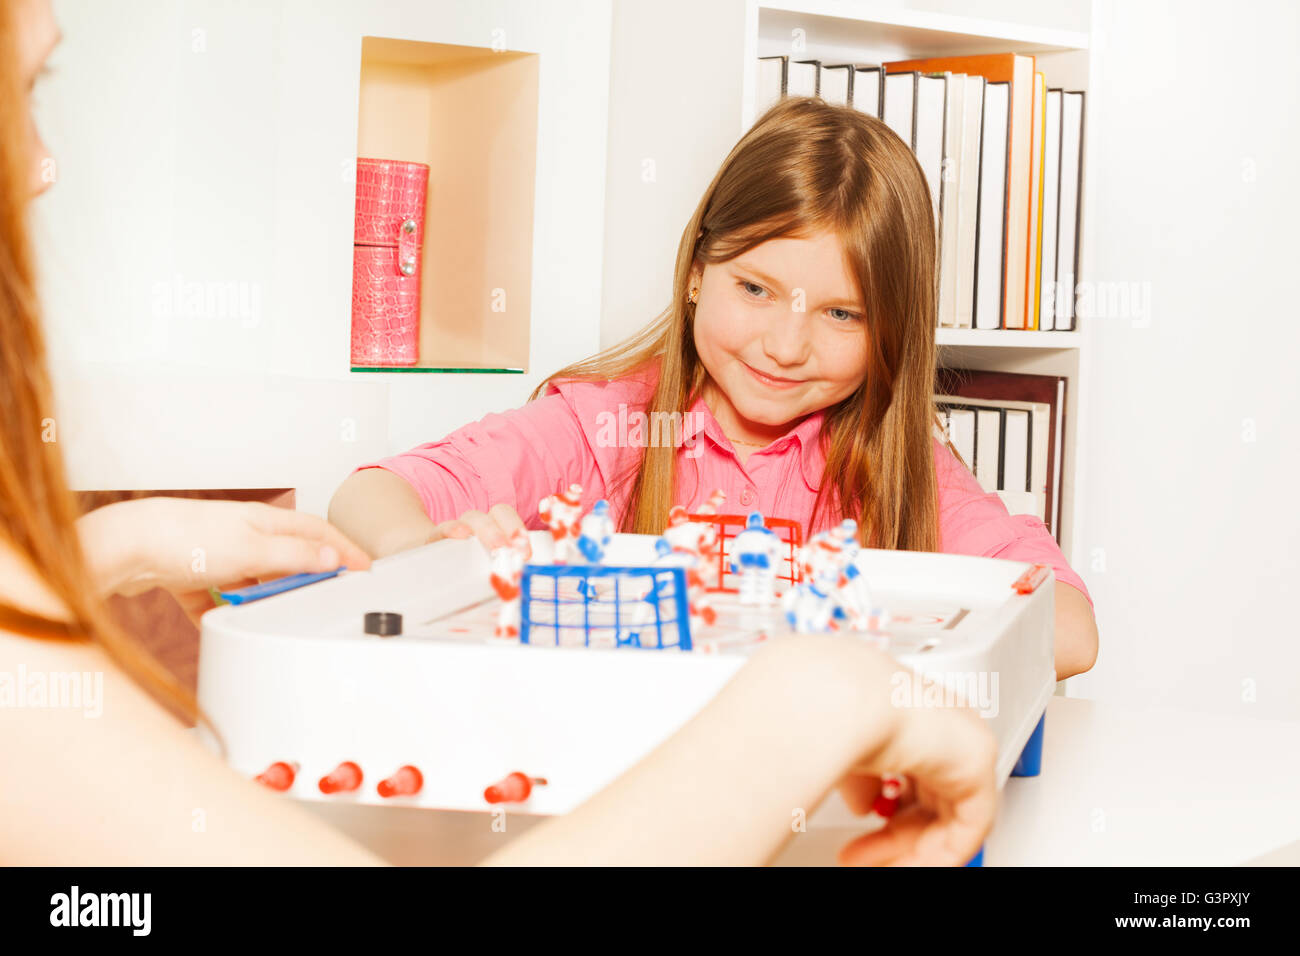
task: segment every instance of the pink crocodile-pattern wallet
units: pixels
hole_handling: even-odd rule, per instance
[[[357,160],[351,351],[351,363],[355,366],[414,366],[418,359],[418,342],[422,243],[429,168],[424,164],[362,158]]]

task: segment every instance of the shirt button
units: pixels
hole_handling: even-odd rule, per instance
[[[741,494],[739,498],[740,504],[745,507],[750,507],[756,502],[756,496],[753,490],[746,488]]]

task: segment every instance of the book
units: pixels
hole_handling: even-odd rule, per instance
[[[1043,210],[1040,267],[1039,326],[1042,331],[1055,329],[1055,306],[1054,293],[1056,280],[1058,204],[1061,168],[1060,159],[1062,89],[1048,89],[1045,104],[1045,130],[1043,176]]]
[[[1055,329],[1068,330],[1075,328],[1075,315],[1078,250],[1079,202],[1081,191],[1081,176],[1084,92],[1065,91],[1062,98],[1061,168],[1058,222],[1057,283],[1055,299]]]
[[[1029,228],[1029,169],[1032,140],[1033,97],[1035,62],[1034,56],[1006,53],[905,60],[885,63],[886,83],[891,74],[919,71],[932,72],[947,71],[982,75],[992,84],[1007,83],[1006,167],[1008,180],[1016,187],[1006,191],[1002,218],[1005,223],[1002,260],[1003,276],[1002,312],[998,326],[979,327],[1025,328],[1027,278],[1029,269],[1027,236]]]
[[[938,291],[938,325],[945,327],[956,327],[956,291],[959,177],[964,131],[963,115],[965,105],[966,75],[946,73],[947,93],[944,113],[943,140],[939,197],[939,232],[937,239],[939,248]]]
[[[960,328],[973,327],[975,274],[981,140],[981,127],[986,82],[982,76],[968,75],[965,79],[966,90],[963,106],[961,155],[957,170],[956,261],[954,281],[955,288],[954,325]]]
[[[1050,471],[1048,465],[1052,408],[1046,404],[1000,399],[981,399],[937,394],[933,400],[951,416],[960,411],[975,413],[976,429],[973,473],[985,491],[1015,493],[1023,513],[1033,514],[1046,524],[1048,515],[1047,494]]]
[[[879,66],[857,65],[854,70],[851,106],[876,118],[881,118],[882,81],[883,69]]]
[[[1028,268],[1026,279],[1025,312],[1025,329],[1036,329],[1040,326],[1038,309],[1041,245],[1043,159],[1046,87],[1044,75],[1038,71],[1034,75],[1033,119],[1030,161],[1030,176],[1029,181],[1030,203],[1029,232],[1027,248]]]
[[[1059,540],[1061,484],[1063,469],[1067,379],[1061,376],[964,369],[941,368],[937,370],[935,392],[958,402],[994,402],[1008,407],[1045,406],[1048,410],[1045,432],[1037,432],[1040,436],[1034,446],[1043,450],[1045,440],[1044,477],[1041,489],[1044,496],[1042,517],[1047,527]],[[1040,481],[1031,474],[1031,488],[1040,489]],[[971,458],[963,456],[963,460],[971,465]]]
[[[1007,194],[1006,136],[1008,117],[1009,85],[1002,82],[987,82],[985,87],[983,117],[981,124],[981,149],[978,199],[976,217],[975,278],[973,289],[974,327],[978,329],[1001,329],[1005,313],[1004,302],[1005,281],[1004,257],[1007,228],[1005,217],[1005,201]]]
[[[772,106],[784,96],[786,89],[788,56],[768,56],[759,58],[759,67],[756,100],[756,116],[761,116]]]
[[[911,150],[915,145],[914,134],[915,96],[917,72],[886,74],[882,102],[882,119],[903,141]]]
[[[854,69],[852,64],[840,64],[830,65],[822,64],[819,85],[819,96],[829,104],[847,106],[850,102]]]
[[[821,63],[817,60],[792,60],[787,62],[786,95],[794,97],[801,96],[818,96],[820,92],[819,88],[821,76]]]
[[[943,164],[944,132],[948,79],[948,75],[918,75],[916,79],[914,118],[914,153],[924,173],[931,195],[931,212],[937,236],[939,226],[939,212]]]

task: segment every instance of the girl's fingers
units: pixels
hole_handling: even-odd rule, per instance
[[[871,810],[873,802],[880,793],[881,785],[879,778],[860,774],[851,774],[839,782],[838,790],[848,809],[856,815],[864,815]]]
[[[369,555],[324,518],[304,512],[299,512],[260,503],[248,503],[261,528],[274,535],[285,536],[295,536],[313,543],[323,551],[327,548],[332,550],[323,554],[321,560],[336,559],[333,568],[343,565],[355,571],[369,568],[371,561]]]
[[[512,536],[518,531],[527,532],[523,520],[512,506],[502,503],[492,506],[489,510],[488,515],[493,518],[508,538]],[[531,557],[531,544],[529,544],[527,556]]]
[[[460,520],[471,528],[474,534],[489,552],[506,545],[508,541],[508,536],[493,517],[480,511],[470,511],[460,516]]]
[[[987,832],[982,828],[971,826],[969,821],[947,812],[935,813],[916,804],[905,810],[900,810],[885,828],[859,837],[842,847],[838,855],[840,864],[855,866],[899,866],[910,865],[933,866],[961,866],[975,856]]]
[[[869,774],[851,773],[840,781],[837,788],[847,807],[856,815],[864,815],[872,810],[873,804],[882,791],[882,784],[879,776]],[[900,782],[900,791],[897,799],[900,809],[916,801],[916,792],[908,777],[901,777]]]
[[[473,530],[466,524],[458,519],[453,519],[436,525],[424,543],[431,543],[446,538],[463,539],[473,536]]]
[[[500,503],[491,507],[488,512],[488,516],[492,518],[508,537],[518,530],[525,530],[524,522],[513,507],[504,503]]]

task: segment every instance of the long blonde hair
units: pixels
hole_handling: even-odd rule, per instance
[[[861,112],[808,97],[790,97],[771,107],[733,148],[700,201],[681,238],[676,261],[671,304],[650,325],[622,344],[557,372],[537,389],[535,398],[557,380],[610,381],[658,363],[658,380],[646,410],[649,415],[687,411],[707,378],[693,343],[694,305],[687,299],[687,285],[695,265],[727,262],[768,240],[829,230],[838,235],[866,306],[867,366],[864,381],[855,393],[826,411],[821,434],[827,465],[813,515],[856,518],[862,542],[874,547],[926,551],[938,550],[938,504],[932,444],[936,300],[936,236],[929,187],[912,151],[881,122]],[[623,531],[661,533],[677,490],[676,447],[652,444],[636,457],[621,479],[631,484]]]

